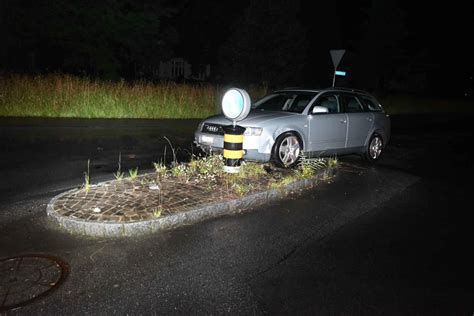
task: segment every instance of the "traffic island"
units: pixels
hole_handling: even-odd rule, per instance
[[[135,236],[158,232],[196,223],[207,219],[241,212],[270,201],[283,198],[292,192],[309,188],[322,180],[326,180],[335,175],[335,163],[322,159],[314,160],[306,166],[302,164],[296,169],[279,169],[272,166],[253,163],[244,163],[239,174],[226,174],[222,172],[222,157],[216,155],[193,161],[187,164],[175,164],[169,169],[160,164],[155,164],[155,172],[85,186],[65,192],[53,198],[47,206],[47,214],[59,227],[70,233],[98,237],[112,237]]]

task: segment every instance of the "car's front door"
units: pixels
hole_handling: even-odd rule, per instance
[[[329,93],[321,96],[314,102],[312,107],[309,112],[309,146],[307,146],[310,152],[321,152],[346,148],[345,147],[347,130],[347,119],[346,114],[342,112],[342,106],[339,94]],[[312,108],[315,106],[320,106],[328,109],[328,113],[320,113],[312,114]]]
[[[349,94],[343,94],[344,108],[347,115],[348,122],[347,141],[346,147],[351,148],[364,146],[367,139],[369,135],[368,134],[371,129],[373,125],[373,121],[374,117],[373,113],[367,111],[364,106],[355,95]]]

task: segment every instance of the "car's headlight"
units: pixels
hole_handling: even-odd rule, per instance
[[[205,121],[204,120],[202,121],[198,124],[197,131],[200,132],[201,132]]]
[[[262,128],[252,127],[246,127],[246,129],[244,133],[244,136],[260,136],[262,133]]]

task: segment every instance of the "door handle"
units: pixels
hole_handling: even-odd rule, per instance
[[[367,117],[367,121],[371,122],[374,120],[370,117]]]
[[[348,120],[342,119],[341,118],[340,123],[344,124],[348,122],[346,121]]]

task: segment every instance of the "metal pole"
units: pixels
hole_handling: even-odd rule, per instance
[[[332,87],[335,87],[336,71],[336,69],[335,69],[333,77]]]

